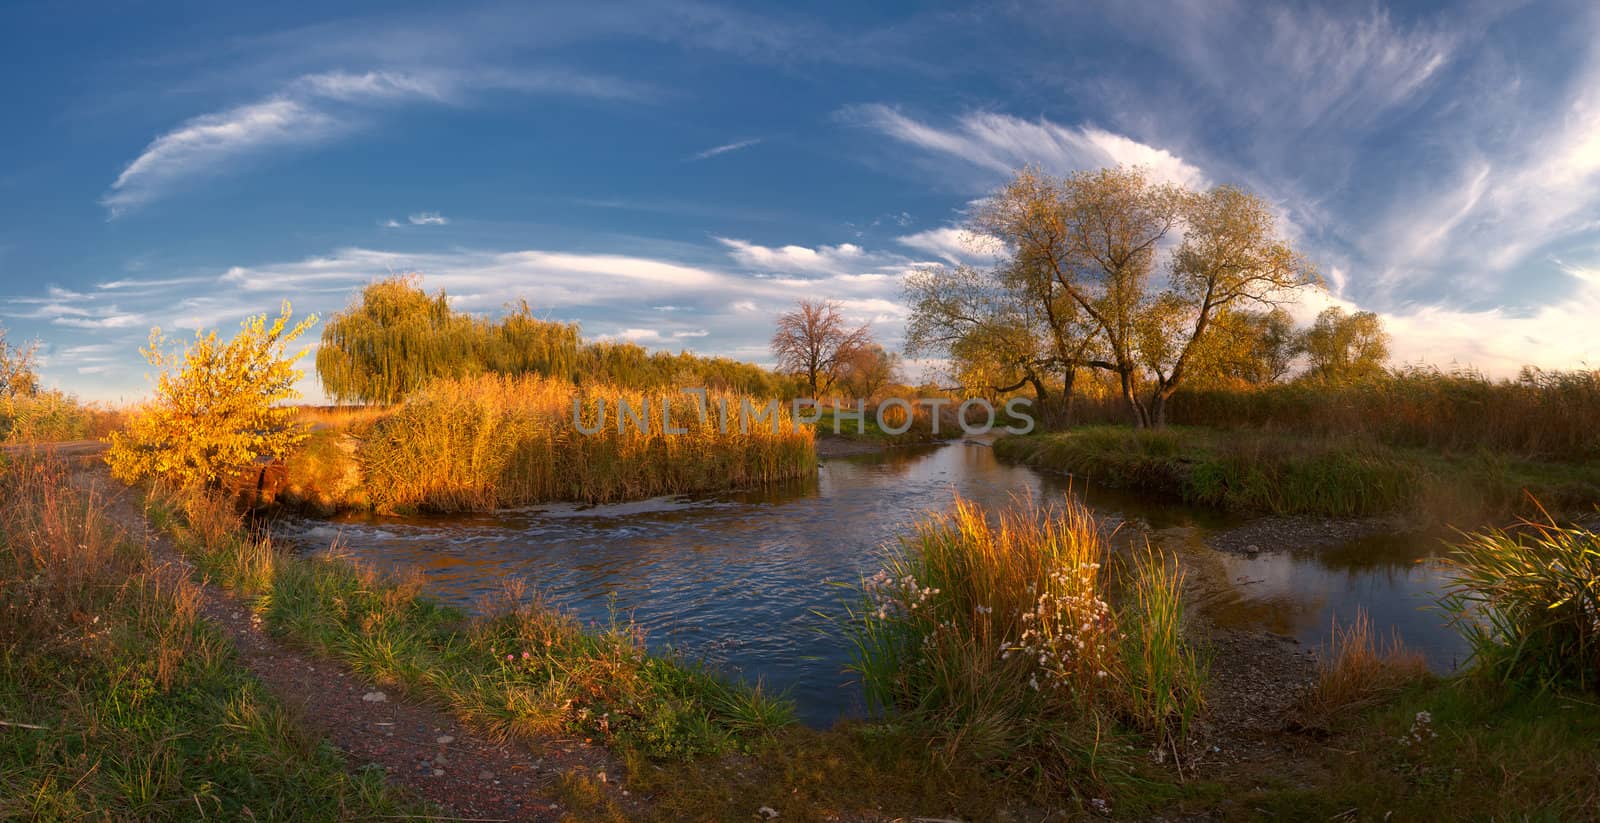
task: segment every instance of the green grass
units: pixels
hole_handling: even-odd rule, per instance
[[[339,752],[299,728],[284,707],[238,664],[231,644],[221,631],[198,616],[198,591],[192,582],[161,577],[145,549],[116,535],[101,514],[70,490],[57,469],[22,461],[0,471],[0,717],[12,725],[0,726],[0,817],[42,819],[362,819],[427,811],[387,786],[381,773],[350,773]]]
[[[1600,465],[1550,463],[1492,453],[1449,453],[1387,446],[1372,441],[1296,435],[1254,430],[1220,430],[1180,427],[1157,431],[1098,426],[999,440],[995,446],[997,456],[1043,468],[1070,472],[1093,484],[1146,491],[1190,503],[1238,511],[1301,515],[1364,516],[1395,513],[1416,514],[1442,522],[1471,522],[1530,511],[1529,493],[1557,509],[1583,511],[1600,499]]]
[[[869,408],[859,420],[855,419],[853,409],[845,408],[840,416],[830,407],[821,407],[815,411],[819,418],[813,427],[816,436],[835,436],[853,440],[891,445],[902,445],[933,442],[961,436],[961,430],[952,419],[941,421],[940,433],[936,434],[932,431],[931,416],[922,408],[913,416],[910,428],[903,432],[893,433],[886,431],[878,424],[875,411]],[[888,418],[891,428],[898,428],[896,418]]]
[[[1600,535],[1588,530],[1527,522],[1515,530],[1490,530],[1464,536],[1446,556],[1448,591],[1442,602],[1471,646],[1474,666],[1482,673],[1502,681],[1542,689],[1574,688],[1594,692],[1600,689]]]
[[[692,663],[646,651],[643,638],[624,623],[586,627],[514,587],[483,607],[484,617],[469,618],[421,593],[418,581],[389,578],[347,559],[292,556],[276,552],[265,539],[246,536],[230,506],[218,498],[192,493],[152,497],[151,518],[174,537],[180,548],[216,581],[252,599],[268,629],[342,662],[368,678],[447,707],[468,724],[493,737],[538,739],[578,734],[656,758],[682,758],[735,751],[792,720],[791,704],[726,680]]]
[[[1239,785],[1190,787],[1194,796],[1214,795],[1197,806],[1215,807],[1215,796],[1228,797],[1231,817],[1255,819],[1442,820],[1591,820],[1600,806],[1600,704],[1578,698],[1512,690],[1481,679],[1445,680],[1424,677],[1380,705],[1335,724],[1331,738],[1299,740],[1300,753],[1277,768],[1248,775]]]

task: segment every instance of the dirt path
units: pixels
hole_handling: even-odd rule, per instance
[[[605,750],[581,740],[548,740],[535,747],[521,741],[501,745],[482,738],[433,706],[403,698],[365,680],[337,662],[300,650],[268,634],[246,603],[215,586],[206,583],[201,614],[230,635],[242,663],[313,732],[321,735],[344,753],[351,769],[380,768],[390,782],[407,788],[446,811],[452,820],[554,821],[567,812],[554,797],[563,776],[582,776],[601,781],[618,772]],[[131,539],[145,541],[156,560],[188,575],[194,569],[165,536],[150,528],[137,493],[111,480],[99,461],[77,460],[73,469],[73,481],[101,501],[109,518],[125,527]],[[608,792],[626,808],[637,803],[612,783]]]

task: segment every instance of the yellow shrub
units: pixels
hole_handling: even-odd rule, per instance
[[[302,374],[293,364],[304,352],[288,356],[285,349],[317,320],[314,315],[289,328],[290,306],[285,301],[279,317],[269,325],[265,314],[245,319],[239,334],[223,346],[214,331],[201,334],[182,352],[164,352],[160,329],[153,330],[149,347],[143,352],[151,364],[161,369],[154,401],[135,413],[124,430],[111,434],[111,446],[106,458],[114,476],[129,483],[149,476],[181,486],[216,485],[263,458],[280,458],[306,437],[305,426],[296,422],[296,410],[279,404],[300,395],[291,387]]]

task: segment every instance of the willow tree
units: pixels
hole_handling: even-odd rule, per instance
[[[1383,375],[1389,356],[1389,335],[1384,331],[1380,317],[1372,312],[1358,312],[1351,314],[1335,306],[1322,311],[1311,326],[1300,334],[1299,349],[1309,361],[1305,379],[1330,383],[1345,383],[1371,379]]]
[[[327,321],[315,362],[326,394],[340,402],[395,403],[437,378],[457,378],[486,372],[571,377],[578,366],[579,335],[576,325],[545,321],[534,316],[525,301],[498,322],[454,311],[444,290],[431,295],[421,290],[416,276],[401,276],[373,282],[364,288],[353,305]]]
[[[1291,299],[1297,290],[1318,281],[1314,268],[1279,235],[1271,209],[1260,197],[1230,186],[1219,186],[1205,192],[1186,196],[1183,201],[1184,233],[1180,243],[1173,253],[1169,287],[1150,301],[1140,322],[1141,353],[1154,378],[1147,422],[1156,427],[1164,426],[1167,402],[1187,378],[1219,317],[1248,305],[1271,306]]]
[[[904,297],[911,310],[906,329],[906,352],[912,356],[936,356],[948,359],[953,378],[966,390],[980,392],[992,399],[1027,387],[1033,391],[1038,412],[1051,422],[1068,422],[1074,377],[1094,329],[1068,323],[1077,314],[1071,305],[1034,288],[1049,281],[1012,277],[1008,269],[930,266],[910,273],[904,281]]]
[[[1109,360],[1099,364],[1117,373],[1124,402],[1137,426],[1149,425],[1150,416],[1138,393],[1140,371],[1139,339],[1146,294],[1162,241],[1180,222],[1185,193],[1180,187],[1153,182],[1145,171],[1131,166],[1073,173],[1058,179],[1034,170],[1023,170],[976,212],[972,226],[978,232],[997,237],[1012,253],[1007,265],[1009,276],[1034,295],[1048,329],[1060,330],[1066,338],[1074,328],[1092,327]]]

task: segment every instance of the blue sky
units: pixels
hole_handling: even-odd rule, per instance
[[[92,399],[135,399],[147,389],[138,347],[156,324],[176,335],[235,324],[292,296],[297,311],[336,312],[366,280],[416,270],[470,311],[492,312],[521,296],[551,318],[580,321],[586,334],[765,361],[773,316],[799,297],[833,297],[895,347],[900,334],[899,276],[919,263],[973,259],[955,229],[966,207],[1026,163],[1058,172],[1128,162],[1189,185],[1242,184],[1269,198],[1286,232],[1325,272],[1330,291],[1304,300],[1303,318],[1332,303],[1382,312],[1401,359],[1473,365],[1503,375],[1527,361],[1552,366],[1600,365],[1600,13],[1591,2],[1413,4],[1181,2],[938,5],[646,2],[559,4],[197,4],[21,2],[0,9],[0,60],[8,124],[0,138],[0,320],[15,338],[40,338],[46,381]]]

